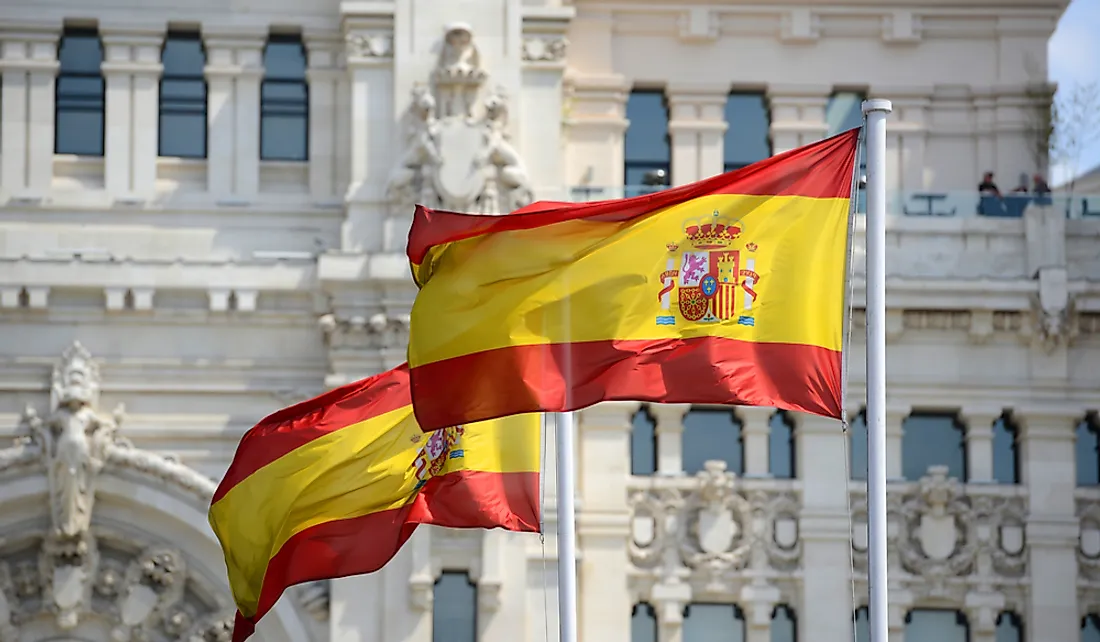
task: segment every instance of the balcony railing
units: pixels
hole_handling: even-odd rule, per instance
[[[919,217],[957,217],[1020,218],[1029,204],[1047,205],[1065,212],[1069,219],[1093,218],[1100,221],[1100,194],[1076,194],[1056,193],[1040,196],[1025,194],[1006,194],[1001,197],[982,196],[975,191],[949,191],[923,190],[919,191],[891,191],[887,193],[887,212],[892,215]],[[656,192],[666,187],[643,185],[609,186],[580,185],[566,188],[562,194],[548,195],[550,199],[583,202],[630,197]],[[861,189],[857,202],[857,211],[864,214],[866,205],[865,193]]]

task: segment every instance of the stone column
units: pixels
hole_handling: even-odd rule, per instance
[[[625,107],[631,87],[624,77],[618,74],[596,75],[573,74],[567,79],[568,89],[566,123],[566,181],[572,186],[590,186],[594,188],[620,188],[624,183],[624,136],[629,123],[625,117]],[[621,194],[609,192],[594,198],[610,198]]]
[[[729,85],[691,85],[672,83],[666,90],[670,112],[669,131],[671,146],[672,186],[687,184],[722,172],[724,134],[728,127],[724,120],[724,111],[729,93]]]
[[[692,590],[690,585],[677,579],[667,579],[652,587],[650,599],[656,612],[658,629],[658,642],[681,642],[683,638],[683,624],[685,607],[692,601]]]
[[[773,153],[778,154],[824,138],[828,132],[828,126],[825,119],[825,111],[832,88],[824,85],[792,85],[776,84],[768,86],[767,92],[771,108],[770,134],[772,139]]]
[[[770,642],[770,636],[771,616],[780,598],[780,592],[778,588],[764,584],[760,584],[755,583],[745,586],[740,593],[740,601],[745,617],[746,631],[745,642]]]
[[[962,414],[966,427],[967,479],[963,483],[993,483],[993,425],[1001,415],[1000,410],[964,407]]]
[[[598,597],[579,600],[578,634],[580,639],[604,642],[630,642],[630,619],[632,606],[627,586],[630,563],[626,546],[630,531],[630,515],[625,507],[629,474],[629,437],[632,417],[640,405],[634,402],[608,402],[588,408],[580,412],[578,476],[579,480],[578,547],[581,559],[579,567],[579,594]]]
[[[743,422],[741,430],[743,445],[744,464],[743,477],[770,477],[769,466],[769,445],[770,421],[771,417],[775,412],[775,408],[757,407],[739,407],[736,412]]]
[[[0,189],[6,194],[19,199],[40,200],[48,191],[52,180],[54,144],[54,84],[58,66],[56,57],[58,33],[53,31],[35,31],[13,32],[9,31],[2,34],[3,89],[0,110],[0,145]]]
[[[1025,627],[1029,642],[1040,642],[1048,640],[1076,640],[1080,634],[1077,601],[1077,582],[1078,572],[1076,554],[1079,531],[1075,502],[1075,426],[1081,415],[1065,413],[1066,409],[1018,408],[1014,413],[1020,433],[1023,484],[1027,485],[1029,513],[1025,533],[1029,554],[1028,566],[1032,589],[1029,593]]]
[[[399,150],[394,148],[402,133],[396,129],[400,118],[395,112],[395,102],[402,110],[408,106],[409,96],[394,97],[394,51],[393,16],[384,14],[357,13],[344,16],[344,33],[347,46],[347,81],[350,100],[350,126],[347,135],[350,145],[350,164],[349,183],[345,197],[347,214],[342,233],[342,250],[358,252],[378,252],[386,249],[384,226],[387,210],[385,190],[388,178],[397,161]]]
[[[308,60],[307,78],[309,85],[309,185],[311,199],[316,203],[333,203],[337,202],[336,187],[336,162],[338,145],[347,143],[346,138],[337,137],[340,121],[339,112],[348,107],[337,103],[337,85],[346,78],[346,73],[337,67],[341,41],[338,34],[317,34],[307,33],[305,38]]]
[[[158,152],[159,109],[159,78],[162,71],[161,56],[164,35],[162,27],[142,29],[100,27],[105,55],[101,68],[106,84],[104,183],[107,194],[115,201],[136,202],[147,200],[154,195]]]
[[[908,589],[901,589],[891,586],[889,590],[888,603],[888,628],[889,642],[905,642],[905,620],[914,603],[914,597]]]
[[[208,188],[215,201],[224,204],[246,204],[254,200],[258,192],[259,176],[260,84],[263,74],[263,48],[267,34],[266,30],[240,27],[224,28],[214,25],[203,28],[208,61],[205,71],[208,83]]]
[[[802,488],[802,506],[799,528],[802,544],[803,599],[801,612],[797,613],[798,640],[852,640],[851,620],[855,606],[851,603],[850,566],[851,545],[848,518],[847,482],[843,465],[823,465],[819,462],[843,462],[846,455],[846,437],[838,421],[802,413],[790,413],[796,424],[795,436],[798,453],[807,453],[796,458],[798,478]]]
[[[973,591],[967,594],[965,601],[965,610],[970,630],[970,642],[996,642],[996,618],[1005,607],[1005,598],[1003,594],[995,591]]]
[[[691,407],[690,404],[651,404],[649,410],[656,422],[657,473],[661,475],[683,475],[683,444],[684,418]]]
[[[931,103],[931,88],[903,88],[900,92],[894,90],[878,92],[872,95],[891,95],[895,114],[898,118],[893,118],[889,129],[898,132],[899,136],[897,155],[897,166],[899,170],[899,183],[898,188],[904,192],[914,192],[924,190],[931,186],[931,176],[925,166],[925,151],[927,144],[927,133],[928,113]]]

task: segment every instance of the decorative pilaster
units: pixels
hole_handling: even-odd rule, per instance
[[[1017,420],[1022,449],[1023,481],[1027,485],[1029,512],[1026,527],[1026,538],[1029,556],[1030,585],[1037,588],[1028,592],[1027,629],[1032,640],[1075,640],[1080,635],[1077,602],[1078,565],[1076,555],[1079,530],[1074,494],[1076,482],[1074,466],[1066,464],[1074,461],[1075,425],[1080,416],[1040,409],[1017,408],[1013,415]]]
[[[159,79],[162,69],[160,54],[163,42],[163,29],[149,28],[140,30],[100,27],[105,57],[101,67],[106,86],[104,183],[107,194],[115,201],[140,202],[154,196],[158,149]]]
[[[799,529],[802,541],[803,597],[798,615],[799,639],[851,640],[851,614],[854,609],[850,599],[850,560],[851,550],[848,515],[847,482],[844,467],[839,465],[822,465],[818,462],[843,462],[847,439],[838,421],[801,413],[790,413],[796,424],[796,444],[798,452],[813,455],[797,457],[798,477],[802,483],[802,506]],[[831,596],[829,600],[816,599],[823,595]]]
[[[307,33],[305,38],[308,58],[307,78],[309,85],[309,187],[311,198],[315,203],[334,203],[337,199],[336,167],[338,155],[337,147],[347,144],[347,139],[339,136],[340,112],[348,106],[337,102],[338,85],[346,80],[346,71],[339,69],[340,40],[338,34],[323,34],[315,35]]]
[[[683,420],[690,408],[690,404],[651,404],[649,410],[656,422],[657,473],[663,475],[679,475],[683,473],[683,435],[684,427]]]
[[[578,549],[584,551],[579,570],[579,591],[581,595],[599,595],[599,608],[580,607],[578,630],[580,639],[606,642],[629,642],[631,605],[629,592],[625,590],[630,565],[627,543],[630,533],[630,516],[625,507],[629,474],[629,436],[632,417],[640,405],[634,402],[607,402],[580,411],[579,450],[579,472]]]
[[[553,9],[541,9],[536,15],[525,15],[522,22],[523,36],[520,76],[522,90],[518,106],[520,118],[519,137],[520,147],[537,196],[546,193],[554,197],[566,181],[562,156],[564,134],[561,110],[564,98],[564,76],[569,43],[566,34],[575,11],[571,6]]]
[[[963,408],[962,417],[966,424],[966,431],[965,435],[967,460],[967,483],[993,483],[993,425],[1003,413],[995,409]]]
[[[55,79],[58,68],[57,55],[58,30],[0,31],[1,62],[3,88],[0,118],[2,152],[0,156],[0,190],[7,196],[24,200],[41,200],[49,190],[53,172]]]
[[[724,111],[729,93],[729,85],[686,85],[673,83],[666,90],[670,112],[669,131],[671,146],[672,185],[677,186],[691,183],[722,172],[724,134],[728,127],[724,117]]]
[[[739,407],[737,413],[742,421],[741,431],[743,444],[744,462],[743,477],[769,477],[769,445],[770,419],[775,412],[775,408],[757,407]]]
[[[208,189],[215,201],[224,204],[247,204],[256,197],[259,181],[259,91],[263,73],[263,52],[266,30],[237,28],[223,30],[208,26],[204,31],[207,62],[205,73],[208,83]]]
[[[566,182],[573,186],[616,187],[624,184],[624,136],[629,123],[625,117],[625,108],[631,87],[624,77],[618,74],[596,75],[583,75],[572,73],[566,80],[567,86],[565,119],[567,138],[564,152],[566,156]]]
[[[831,91],[830,86],[802,85],[769,85],[767,91],[771,109],[771,122],[770,131],[773,149],[773,153],[778,154],[824,138],[828,131],[825,111]]]
[[[350,126],[346,136],[350,143],[350,166],[349,183],[346,194],[347,216],[342,233],[342,250],[359,252],[377,252],[386,249],[385,219],[387,215],[385,189],[389,174],[394,169],[396,154],[392,144],[401,137],[394,135],[392,129],[397,121],[394,91],[394,16],[384,13],[356,13],[343,15],[343,30],[346,46],[346,63],[350,100]]]

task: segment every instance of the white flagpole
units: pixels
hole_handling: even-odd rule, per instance
[[[556,413],[557,479],[557,551],[558,573],[559,637],[560,642],[577,642],[577,595],[575,517],[575,424],[573,412]]]
[[[862,102],[865,124],[867,155],[866,271],[867,383],[866,425],[867,431],[868,475],[867,479],[869,536],[868,542],[870,642],[888,642],[887,525],[886,479],[886,195],[885,187],[886,117],[893,109],[889,100],[873,99]]]

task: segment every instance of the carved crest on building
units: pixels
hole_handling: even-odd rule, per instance
[[[447,27],[441,52],[429,84],[419,84],[413,88],[407,118],[409,124],[403,154],[389,181],[386,192],[397,212],[410,212],[416,203],[454,211],[493,214],[507,213],[532,202],[533,194],[523,161],[510,140],[508,132],[508,100],[502,89],[487,90],[489,74],[484,68],[471,28],[463,23]]]

